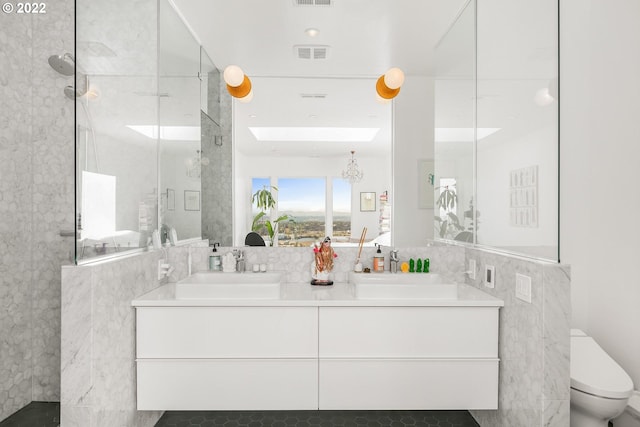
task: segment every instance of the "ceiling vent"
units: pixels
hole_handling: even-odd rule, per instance
[[[301,98],[306,99],[325,99],[327,96],[327,94],[319,93],[301,93],[300,96]]]
[[[295,55],[298,59],[309,60],[324,60],[328,58],[330,47],[325,45],[295,45],[294,50]]]
[[[304,6],[302,7],[311,6],[322,6],[320,7],[332,6],[334,0],[293,0],[295,6]]]

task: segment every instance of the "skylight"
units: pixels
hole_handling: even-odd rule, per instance
[[[249,127],[249,129],[257,141],[304,142],[369,142],[373,140],[381,128],[360,128],[338,127]]]
[[[157,139],[158,135],[158,128],[160,135],[160,139],[164,140],[183,141],[201,141],[201,130],[199,126],[166,126],[144,125],[127,125],[127,127],[151,139]]]
[[[474,128],[435,128],[435,142],[472,142],[474,139]],[[477,128],[477,139],[481,140],[502,129],[500,128]]]

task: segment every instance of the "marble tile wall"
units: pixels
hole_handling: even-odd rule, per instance
[[[157,273],[157,262],[165,255],[161,250],[136,254],[108,261],[77,266],[62,267],[62,316],[61,393],[61,426],[66,427],[102,427],[123,426],[138,427],[153,426],[161,416],[161,412],[136,410],[135,359],[135,311],[130,303],[134,298],[158,286]]]
[[[3,47],[0,51],[0,61],[3,70],[0,75],[0,164],[0,288],[0,421],[31,401],[32,391],[32,364],[33,356],[31,344],[33,325],[31,313],[32,299],[32,284],[30,238],[32,227],[31,215],[32,203],[30,193],[32,169],[32,129],[29,124],[32,120],[30,101],[32,97],[31,76],[31,55],[24,53],[32,50],[32,20],[28,16],[6,15],[0,28],[0,41]]]
[[[565,427],[569,425],[569,395],[570,375],[569,371],[570,287],[570,272],[567,266],[508,256],[475,249],[466,249],[466,262],[473,258],[477,264],[475,281],[467,278],[465,282],[504,300],[505,304],[500,313],[500,337],[499,350],[500,364],[499,407],[498,411],[471,411],[481,426],[502,427]],[[532,304],[515,298],[515,273],[530,275],[532,284]],[[496,280],[494,289],[485,287],[483,281],[485,265],[494,265]]]
[[[73,229],[73,110],[73,103],[64,96],[63,87],[73,83],[73,78],[59,75],[46,63],[49,56],[73,51],[73,0],[62,0],[48,5],[47,14],[30,15],[3,14],[0,29],[0,61],[3,70],[0,74],[0,202],[0,306],[0,421],[33,400],[58,400],[60,392],[59,374],[60,352],[60,265],[69,262],[73,241],[60,236],[60,229]]]
[[[202,149],[210,161],[209,165],[203,168],[201,179],[202,187],[202,237],[224,245],[232,245],[232,225],[231,221],[233,217],[232,204],[233,184],[232,180],[233,174],[232,168],[233,160],[231,113],[232,100],[226,89],[226,84],[220,77],[220,72],[212,72],[209,76],[209,100],[219,100],[218,105],[214,108],[214,102],[210,102],[209,110],[216,113],[210,118],[203,114],[202,129]],[[215,136],[221,137],[221,146],[215,143]],[[219,117],[219,123],[215,123],[215,117]]]
[[[286,282],[293,283],[305,283],[311,281],[311,271],[313,259],[313,252],[311,248],[284,247],[241,247],[245,254],[247,270],[251,270],[252,264],[266,264],[269,270],[282,271],[286,272]],[[439,273],[453,281],[464,282],[462,267],[464,263],[464,248],[457,246],[435,245],[418,248],[400,248],[399,255],[401,261],[407,261],[411,258],[430,258],[431,272]],[[333,281],[347,281],[349,271],[353,270],[358,250],[354,247],[335,247],[335,251],[338,256],[334,261]],[[172,283],[187,276],[187,266],[186,261],[189,249],[185,247],[177,247],[172,249],[169,255],[169,263],[176,268],[169,279]],[[211,248],[206,247],[206,242],[204,247],[192,248],[192,272],[208,270],[208,258],[211,253]],[[372,268],[372,264],[375,248],[369,247],[362,249],[361,260],[363,267]],[[217,252],[222,255],[239,248],[231,247],[220,247]],[[389,252],[385,249],[385,268],[389,270]]]
[[[33,88],[33,159],[34,163],[32,188],[33,206],[32,215],[33,227],[32,240],[33,262],[33,313],[33,401],[59,401],[60,394],[60,265],[71,263],[73,252],[73,237],[62,237],[59,232],[74,230],[74,102],[64,96],[64,87],[73,83],[73,77],[62,76],[53,70],[46,61],[50,55],[74,51],[74,0],[62,0],[48,6],[47,14],[34,15],[32,84]]]

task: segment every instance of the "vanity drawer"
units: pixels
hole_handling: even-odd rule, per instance
[[[321,307],[319,317],[319,357],[389,357],[421,357],[442,358],[455,357],[478,358],[495,358],[498,354],[498,307]]]
[[[251,359],[229,360],[223,359],[165,360],[137,360],[137,410],[316,410],[318,406],[318,359],[288,359],[284,360],[272,359]]]
[[[406,359],[320,359],[319,372],[319,408],[325,410],[434,410],[457,409],[497,409],[498,389],[498,369],[499,361],[495,359],[439,359],[434,360]]]
[[[317,357],[317,343],[318,319],[316,307],[137,307],[136,315],[137,358],[276,358]]]

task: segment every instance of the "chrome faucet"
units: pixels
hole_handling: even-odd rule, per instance
[[[397,273],[398,269],[399,258],[398,255],[398,251],[399,250],[395,249],[390,252],[390,267],[391,273]]]

